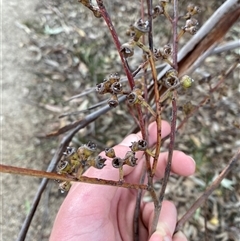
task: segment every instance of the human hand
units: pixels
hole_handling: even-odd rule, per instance
[[[136,200],[136,190],[121,188],[122,187],[104,186],[82,183],[74,183],[62,205],[57,215],[51,234],[50,241],[90,241],[94,240],[103,241],[129,241],[133,240],[133,217]],[[177,212],[174,204],[164,200],[156,231],[149,238],[149,232],[153,217],[153,203],[141,203],[141,214],[139,228],[139,236],[141,241],[187,241],[186,237],[180,231],[173,235],[176,226],[177,216]],[[186,176],[193,174],[195,170],[195,163],[192,158],[179,151],[174,151],[171,171],[179,175]],[[124,181],[131,183],[138,183],[144,160],[143,152],[137,152],[136,154],[138,165],[134,167],[124,166]],[[93,168],[88,169],[84,174],[85,176],[116,180],[119,178],[118,170],[109,165],[100,170]],[[114,147],[116,156],[123,157],[128,150],[131,143],[142,139],[141,133],[128,135],[119,145]],[[167,161],[167,153],[161,153],[159,157],[158,164],[155,176],[159,179],[163,177]],[[156,142],[156,124],[154,123],[149,126],[149,146],[153,146]],[[162,120],[162,138],[170,133],[170,125],[166,122]]]

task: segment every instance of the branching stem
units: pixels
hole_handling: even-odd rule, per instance
[[[117,34],[115,29],[113,25],[110,17],[104,5],[102,0],[96,0],[97,3],[100,11],[108,27],[111,34],[116,47],[122,62],[123,67],[127,77],[131,90],[135,85],[134,80],[127,63],[120,50],[121,45]]]

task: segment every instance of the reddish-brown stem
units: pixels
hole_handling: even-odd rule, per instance
[[[111,34],[116,47],[122,62],[123,67],[127,77],[131,90],[135,85],[134,80],[127,63],[120,50],[121,45],[117,34],[115,29],[113,25],[110,17],[104,5],[102,0],[96,0],[97,3],[100,11],[108,27]]]
[[[206,200],[219,185],[221,182],[233,168],[235,165],[238,159],[240,159],[240,148],[230,161],[228,165],[226,167],[220,174],[217,178],[204,192],[195,202],[182,218],[178,221],[175,231],[176,232],[182,229],[182,228],[184,224],[195,212]]]
[[[153,42],[152,27],[152,8],[153,10],[152,4],[152,0],[147,0],[148,14],[149,30],[148,34],[149,48],[152,52],[153,50]]]
[[[29,176],[35,177],[44,178],[55,180],[65,181],[76,182],[80,182],[92,184],[107,185],[126,188],[133,189],[137,189],[148,190],[148,186],[143,184],[136,184],[128,183],[120,181],[108,180],[97,178],[92,178],[84,176],[81,176],[79,180],[74,177],[61,175],[56,173],[29,169],[17,167],[2,165],[0,163],[0,172],[5,173],[15,174]]]
[[[173,36],[173,65],[176,70],[178,69],[177,54],[178,56],[178,36],[177,31],[178,15],[178,0],[174,0],[173,8],[174,10],[174,18],[172,22]]]
[[[177,98],[173,97],[172,102],[172,106],[173,110],[171,126],[170,140],[168,156],[167,164],[165,170],[164,176],[161,189],[159,196],[159,200],[158,205],[159,206],[155,207],[153,221],[151,229],[151,235],[156,229],[159,217],[161,210],[162,204],[164,197],[165,192],[170,174],[171,170],[172,161],[174,145],[175,141],[176,121],[177,117],[177,110],[176,99]]]
[[[157,126],[157,132],[156,149],[155,154],[153,162],[152,171],[152,177],[155,175],[158,159],[160,153],[161,141],[161,111],[160,96],[158,87],[157,74],[155,66],[155,63],[152,54],[151,55],[149,59],[152,73],[152,75],[154,83],[154,97],[156,105],[156,121],[155,119]]]

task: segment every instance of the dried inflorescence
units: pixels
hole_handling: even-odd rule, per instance
[[[96,154],[97,147],[95,143],[91,142],[88,142],[88,143],[81,146],[77,149],[73,147],[67,147],[67,150],[63,153],[63,157],[58,164],[57,168],[57,172],[60,174],[71,175],[79,179],[85,170],[92,166],[93,167],[98,169],[102,169],[105,165],[106,158],[104,158]],[[60,183],[59,188],[63,191],[67,191],[70,187],[70,183],[68,182],[63,182],[65,183]]]
[[[186,19],[185,25],[182,27],[182,31],[179,34],[178,39],[186,32],[192,34],[190,35],[194,35],[197,31],[197,28],[198,24],[199,24],[197,19],[196,19],[192,17],[200,12],[200,8],[199,7],[194,5],[195,4],[189,4],[187,8],[187,12],[183,18]]]
[[[63,157],[58,164],[57,169],[57,173],[64,175],[69,175],[75,178],[80,179],[85,170],[87,170],[90,166],[99,169],[103,169],[106,165],[105,163],[107,159],[101,156],[96,154],[97,148],[96,144],[92,142],[88,142],[88,143],[81,146],[77,149],[73,147],[67,147],[66,151],[63,153]],[[122,170],[123,165],[127,165],[133,167],[137,165],[137,159],[135,155],[136,151],[143,151],[147,149],[147,142],[144,140],[140,140],[137,142],[133,142],[131,146],[129,146],[130,150],[126,152],[124,157],[122,158],[116,156],[114,148],[105,148],[105,154],[108,158],[112,159],[112,165],[114,168],[121,169],[120,172],[121,172],[119,180],[123,180],[123,168]],[[59,189],[63,192],[68,191],[72,184],[68,181],[64,181],[59,183]]]
[[[110,74],[108,78],[103,80],[103,82],[99,84],[97,84],[96,89],[96,91],[100,94],[104,94],[108,93],[112,95],[108,101],[108,103],[110,107],[114,107],[118,106],[118,99],[117,95],[123,93],[123,89],[122,84],[118,81],[120,81],[120,77],[117,72],[113,74]]]

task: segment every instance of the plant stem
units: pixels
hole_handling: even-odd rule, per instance
[[[204,192],[195,202],[182,218],[178,221],[175,231],[176,232],[183,228],[184,223],[195,213],[195,212],[206,200],[212,193],[220,184],[221,182],[233,168],[238,160],[240,159],[240,148],[235,155],[232,158],[227,166],[220,174],[217,178]]]
[[[173,36],[173,65],[176,70],[178,70],[178,64],[177,60],[178,50],[178,36],[177,31],[178,15],[178,0],[174,0],[174,6],[173,4],[174,14],[174,18],[172,22]]]
[[[96,0],[97,3],[100,11],[108,27],[111,34],[116,47],[122,62],[123,67],[127,77],[129,84],[132,90],[135,85],[135,83],[132,75],[128,67],[126,60],[123,56],[120,50],[121,45],[117,34],[115,29],[113,25],[110,17],[104,5],[102,0]]]
[[[17,167],[11,166],[1,165],[0,163],[0,172],[5,173],[15,174],[29,176],[41,178],[45,178],[55,180],[65,181],[76,182],[80,182],[92,184],[107,185],[126,188],[133,189],[137,189],[148,190],[148,186],[143,184],[136,184],[128,183],[120,181],[108,180],[97,178],[92,178],[84,176],[81,176],[78,180],[74,177],[70,176],[66,176],[51,172],[48,172],[36,170]]]
[[[153,10],[152,4],[152,0],[147,0],[148,13],[149,29],[148,35],[149,47],[150,51],[153,52],[153,41],[152,26],[152,8]]]

